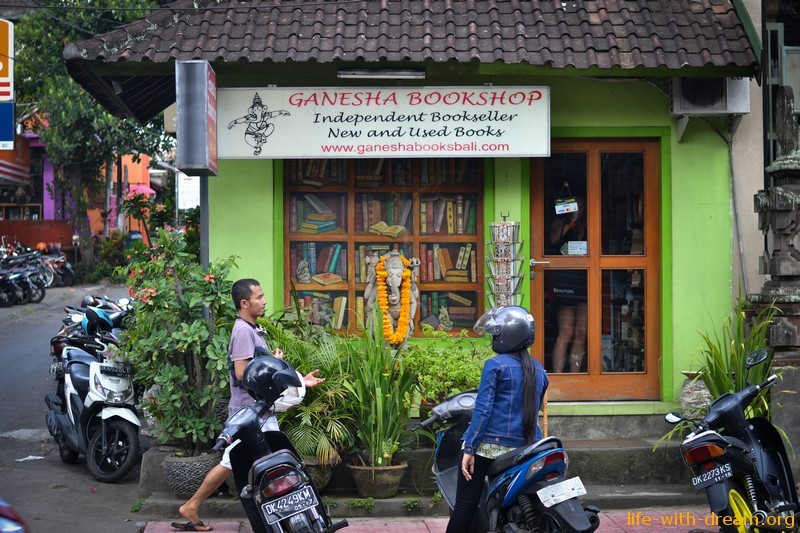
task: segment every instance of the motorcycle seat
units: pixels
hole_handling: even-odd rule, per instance
[[[80,398],[84,399],[87,396],[89,388],[89,380],[90,370],[88,364],[80,364],[83,362],[74,361],[75,364],[72,364],[68,366],[70,376],[72,383]]]
[[[67,350],[66,357],[68,362],[73,362],[80,363],[87,366],[87,373],[88,371],[88,366],[93,362],[98,361],[96,357],[90,353],[82,349],[73,346]]]
[[[544,451],[562,447],[561,441],[555,437],[548,437],[530,445],[523,447],[517,448],[498,457],[491,463],[487,471],[487,475],[491,477],[507,470],[521,461]]]

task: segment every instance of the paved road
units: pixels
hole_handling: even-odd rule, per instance
[[[120,297],[127,295],[123,286],[86,285],[69,288],[49,288],[42,303],[0,309],[0,495],[9,502],[27,522],[33,533],[49,531],[72,531],[84,533],[133,532],[141,530],[135,523],[158,518],[129,512],[138,500],[138,467],[119,484],[103,484],[95,481],[82,458],[74,465],[66,465],[60,461],[57,447],[52,441],[46,429],[44,395],[54,389],[53,375],[49,373],[49,340],[59,329],[66,305],[78,305],[86,294]]]

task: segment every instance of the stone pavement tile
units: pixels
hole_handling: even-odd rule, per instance
[[[657,533],[664,532],[685,533],[691,531],[718,531],[712,524],[713,518],[707,508],[697,507],[678,508],[674,507],[666,508],[649,508],[600,512],[600,525],[595,533]]]
[[[683,533],[718,530],[712,524],[713,519],[707,509],[702,507],[690,507],[684,508],[666,507],[664,508],[648,508],[632,510],[605,511],[600,513],[600,525],[595,533],[660,533],[664,532]],[[374,518],[348,518],[349,526],[341,531],[348,533],[434,533],[445,533],[448,518],[406,518],[376,517]],[[248,533],[252,532],[248,523],[235,520],[224,520],[210,519],[205,522],[212,526],[217,533]],[[168,520],[163,522],[148,522],[143,533],[175,533]]]
[[[378,530],[381,533],[444,533],[448,522],[448,518],[420,518],[416,519],[384,517],[386,518],[374,518],[366,519],[358,518],[348,519],[349,525],[347,528],[340,530],[344,533],[376,533]]]
[[[249,524],[246,529],[240,529],[240,522],[237,520],[222,520],[210,519],[204,521],[205,524],[212,526],[215,533],[243,533],[250,530]],[[160,521],[156,522],[147,522],[143,533],[173,533],[177,530],[170,525],[172,521]]]

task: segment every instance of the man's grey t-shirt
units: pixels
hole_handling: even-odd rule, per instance
[[[243,319],[237,318],[232,329],[229,347],[229,356],[232,361],[253,359],[256,347],[268,348],[263,336],[258,333],[255,327]],[[229,404],[229,417],[243,407],[251,405],[255,401],[243,388],[235,386],[232,378],[230,384],[231,397]]]

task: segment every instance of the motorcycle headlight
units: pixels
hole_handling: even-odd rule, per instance
[[[113,391],[108,389],[103,386],[98,375],[95,375],[94,380],[94,388],[96,392],[105,398],[105,402],[111,405],[122,405],[125,403],[125,399],[132,393],[132,385],[129,381],[127,389],[120,391]]]

